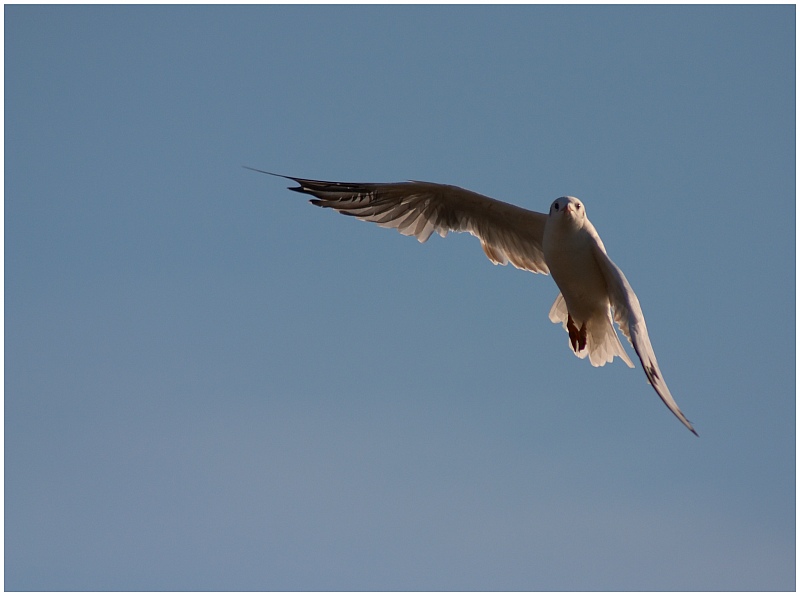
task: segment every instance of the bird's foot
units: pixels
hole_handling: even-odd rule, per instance
[[[577,353],[585,349],[587,340],[587,334],[585,321],[579,330],[576,326],[570,315],[568,313],[567,328],[571,345],[574,352]]]

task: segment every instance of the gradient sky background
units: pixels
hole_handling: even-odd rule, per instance
[[[5,588],[14,590],[794,590],[795,572],[795,7],[131,7],[5,6]],[[492,265],[468,234],[425,243],[309,205],[280,179],[241,169],[244,164],[301,177],[362,181],[426,180],[451,183],[544,212],[558,195],[577,195],[642,302],[656,353],[672,393],[701,436],[696,438],[664,407],[643,376],[618,362],[598,370],[571,355],[566,333],[546,317],[558,290],[550,278]]]

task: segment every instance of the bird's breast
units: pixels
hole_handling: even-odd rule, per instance
[[[605,316],[608,308],[607,286],[602,272],[595,259],[592,238],[579,230],[562,232],[558,230],[546,230],[543,242],[543,250],[546,263],[555,282],[563,295],[570,315],[577,321],[585,321],[597,315]]]

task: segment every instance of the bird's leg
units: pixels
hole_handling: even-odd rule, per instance
[[[582,351],[586,346],[587,336],[586,323],[582,323],[580,330],[576,327],[570,315],[568,313],[567,328],[572,348],[575,353]]]

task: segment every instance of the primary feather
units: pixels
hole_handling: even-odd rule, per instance
[[[383,184],[330,182],[288,177],[300,185],[289,189],[314,196],[312,204],[326,208],[389,228],[394,228],[404,235],[414,236],[421,242],[425,242],[435,232],[444,237],[450,232],[467,232],[479,238],[487,257],[497,264],[511,263],[515,267],[537,273],[547,273],[548,269],[543,257],[541,245],[546,216],[454,186],[415,181]]]

